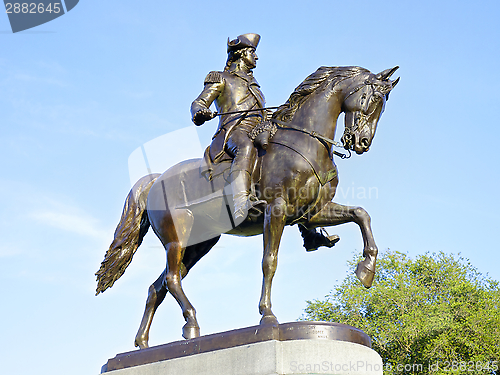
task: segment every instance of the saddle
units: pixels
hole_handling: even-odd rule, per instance
[[[205,149],[204,156],[201,163],[200,171],[203,176],[209,180],[212,180],[215,165],[224,162],[232,162],[233,158],[231,155],[226,152],[225,148],[219,145],[217,134],[213,139],[213,143]],[[270,121],[263,121],[251,131],[248,135],[258,150],[258,155],[256,165],[261,165],[258,161],[262,153],[261,150],[266,150],[269,144],[270,139],[273,137],[277,130],[276,124]],[[210,146],[215,146],[215,150],[222,150],[217,152],[215,157],[214,148]],[[252,177],[255,172],[255,166],[253,167]]]
[[[200,163],[200,174],[209,181],[213,180],[215,176],[223,175],[225,181],[229,183],[229,172],[233,158],[232,156],[225,151],[216,161],[212,161],[210,154],[210,150],[211,146],[209,145],[205,150],[204,155]],[[261,167],[261,160],[260,156],[264,153],[259,148],[257,157],[251,174],[252,176],[252,185],[260,181]],[[253,185],[252,188],[253,191]]]

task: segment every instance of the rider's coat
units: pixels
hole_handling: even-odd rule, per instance
[[[204,88],[200,95],[194,100],[191,106],[191,112],[193,115],[198,111],[204,109],[208,109],[214,100],[218,112],[223,113],[227,112],[261,108],[265,108],[265,99],[258,83],[252,74],[241,71],[222,71],[224,72],[213,71],[208,74],[204,82]],[[247,113],[237,113],[228,115],[220,116],[219,126],[215,134],[212,139],[212,143],[210,147],[210,157],[215,163],[224,153],[224,148],[233,128],[239,125],[243,122],[252,127],[258,125],[261,121],[265,120],[266,110]]]

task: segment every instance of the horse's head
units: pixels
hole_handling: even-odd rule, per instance
[[[346,94],[343,102],[342,109],[345,114],[345,130],[341,139],[345,149],[351,149],[358,154],[368,151],[375,133],[379,119],[383,111],[390,92],[398,82],[399,78],[392,81],[388,78],[398,69],[398,67],[386,70],[376,75],[371,73],[362,74],[354,78],[351,84],[347,87]]]

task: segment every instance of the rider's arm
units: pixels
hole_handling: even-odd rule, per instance
[[[220,72],[210,72],[205,79],[204,84],[204,88],[200,95],[193,101],[191,107],[192,121],[197,125],[202,125],[206,121],[211,119],[214,117],[209,108],[212,103],[221,93],[224,87],[225,82]]]

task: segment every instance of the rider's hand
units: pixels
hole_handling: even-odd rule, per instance
[[[193,116],[192,121],[198,126],[202,125],[204,122],[214,118],[214,114],[208,109],[204,109],[197,111]]]

